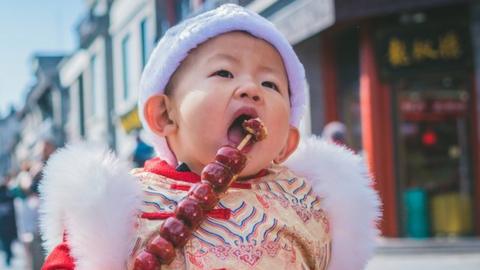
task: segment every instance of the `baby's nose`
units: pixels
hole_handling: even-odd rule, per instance
[[[236,92],[236,96],[241,99],[245,99],[246,98],[251,100],[257,103],[262,102],[263,102],[263,99],[262,90],[258,85],[253,82],[249,82],[243,84],[237,88]]]

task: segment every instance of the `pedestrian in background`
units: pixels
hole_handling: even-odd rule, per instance
[[[43,169],[46,163],[50,157],[52,153],[54,153],[57,148],[54,138],[49,136],[44,138],[40,143],[41,155],[41,160],[33,167],[31,171],[32,179],[31,184],[28,189],[28,197],[35,214],[34,226],[32,232],[32,240],[28,246],[29,252],[31,256],[32,268],[35,270],[40,269],[44,262],[45,256],[45,252],[42,246],[42,242],[40,232],[38,214],[38,208],[40,203],[38,187],[43,174]]]
[[[40,203],[38,187],[43,172],[43,168],[50,155],[56,150],[56,146],[54,138],[50,136],[45,136],[38,143],[39,159],[35,160],[25,160],[22,164],[21,170],[15,178],[11,186],[12,192],[15,199],[15,207],[18,223],[18,231],[19,239],[24,246],[27,265],[27,269],[31,269],[35,270],[40,269],[44,261],[45,253],[41,245],[42,241],[40,236],[38,208]]]
[[[337,121],[333,121],[326,124],[322,132],[322,133],[321,137],[327,141],[330,142],[349,148],[347,144],[346,135],[346,126],[342,123]]]
[[[0,179],[0,243],[2,248],[6,255],[5,262],[7,266],[10,266],[13,256],[12,248],[12,244],[17,237],[17,232],[15,216],[14,208],[13,197],[9,190],[7,185],[10,180],[10,176],[8,175]]]

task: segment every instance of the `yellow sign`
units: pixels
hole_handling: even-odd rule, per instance
[[[129,133],[134,130],[141,128],[142,126],[139,118],[137,106],[134,107],[134,108],[125,114],[120,117],[120,121],[122,128],[126,131],[124,132]]]
[[[388,62],[393,67],[403,67],[411,65],[413,62],[418,63],[435,60],[459,60],[462,56],[462,51],[460,39],[457,33],[452,31],[449,31],[435,38],[415,38],[412,40],[407,41],[395,36],[391,37],[388,42]]]

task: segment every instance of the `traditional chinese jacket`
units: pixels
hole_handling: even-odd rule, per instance
[[[304,141],[294,155],[284,165],[273,165],[252,178],[237,182],[222,197],[216,208],[208,213],[206,219],[196,231],[183,249],[178,251],[174,261],[161,269],[295,269],[357,270],[363,268],[372,254],[377,231],[375,223],[379,216],[379,201],[360,158],[343,148],[311,138]],[[149,160],[144,168],[134,170],[128,173],[127,166],[105,151],[94,150],[84,146],[70,146],[53,156],[47,167],[42,187],[42,224],[45,247],[51,252],[42,270],[65,269],[88,270],[103,269],[131,269],[133,255],[144,245],[151,234],[156,231],[165,219],[172,215],[178,201],[185,197],[190,186],[201,179],[192,172],[179,172],[165,162],[158,159]]]

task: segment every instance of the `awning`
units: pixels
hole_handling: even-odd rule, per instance
[[[393,13],[422,9],[439,6],[443,6],[451,4],[459,4],[473,2],[470,0],[403,0],[399,1],[395,0],[337,0],[335,3],[335,14],[336,22],[340,22],[355,19],[359,19],[365,17],[385,15]]]
[[[290,43],[294,45],[316,34],[334,24],[335,21],[334,6],[333,0],[297,0],[287,5],[269,17],[267,18],[273,22],[278,29],[286,36]]]

